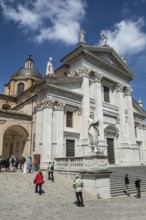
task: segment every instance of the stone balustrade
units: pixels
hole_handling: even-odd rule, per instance
[[[89,156],[77,157],[59,158],[55,158],[55,170],[70,171],[94,171],[103,169],[107,169],[108,167],[108,157],[103,155],[91,155]]]
[[[78,170],[82,170],[83,166],[83,158],[81,157],[70,157],[66,158],[57,158],[53,159],[55,160],[55,170],[73,170],[71,171]]]

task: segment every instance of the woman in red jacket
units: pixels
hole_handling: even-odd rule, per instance
[[[42,193],[42,185],[44,182],[43,175],[41,170],[39,170],[39,171],[36,175],[34,179],[34,184],[36,184],[35,192],[37,192],[35,193],[39,192],[39,195],[43,194]],[[38,192],[38,187],[39,187],[39,191]]]

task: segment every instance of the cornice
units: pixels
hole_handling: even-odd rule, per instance
[[[12,116],[14,119],[15,116],[22,117],[26,118],[30,120],[32,117],[33,116],[24,113],[12,110],[10,110],[0,109],[0,114],[2,115],[6,114]]]

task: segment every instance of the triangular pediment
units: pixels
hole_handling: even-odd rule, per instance
[[[61,60],[62,61],[66,64],[70,65],[77,60],[82,57],[85,57],[96,63],[96,65],[101,65],[106,68],[113,69],[114,72],[118,72],[122,75],[126,77],[130,80],[132,80],[135,76],[135,75],[130,69],[127,64],[123,61],[115,51],[114,49],[108,46],[102,46],[102,47],[86,45],[81,45],[81,46],[77,48]]]
[[[129,73],[134,78],[135,75],[134,74],[129,68],[127,64],[123,61],[113,49],[109,47],[95,47],[91,48],[87,50],[88,52],[89,53],[98,59],[106,63],[104,64],[107,65],[107,64],[116,68],[117,68],[122,71]]]

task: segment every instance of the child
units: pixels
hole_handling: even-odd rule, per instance
[[[34,179],[34,184],[36,184],[35,192],[37,192],[35,193],[39,192],[39,195],[43,194],[42,193],[42,185],[44,182],[43,175],[41,170],[39,170],[39,171],[36,175]],[[38,187],[39,187],[39,191],[38,192]]]

